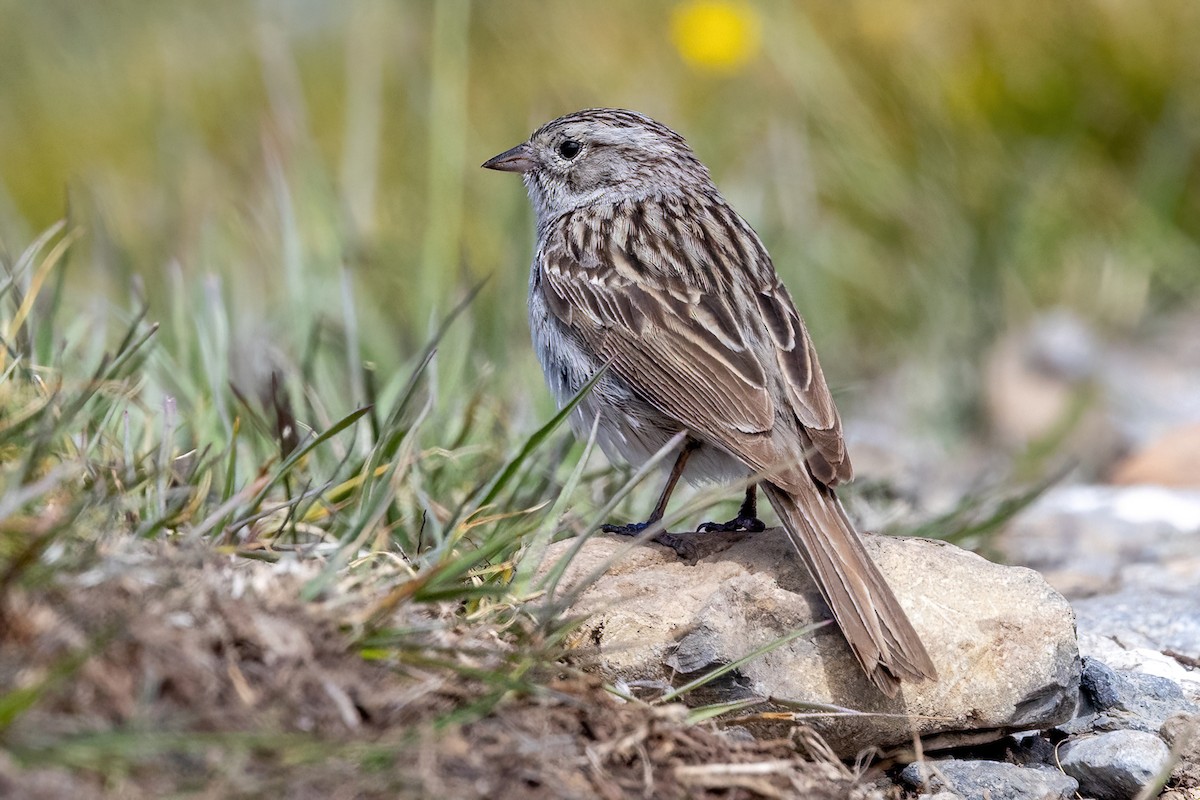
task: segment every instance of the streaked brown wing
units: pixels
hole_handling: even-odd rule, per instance
[[[766,288],[759,288],[755,295],[764,325],[769,330],[779,368],[782,373],[791,403],[791,409],[802,426],[801,430],[810,469],[821,482],[831,486],[853,479],[853,470],[845,448],[840,419],[820,365],[812,340],[786,288],[772,270],[773,284]]]
[[[813,475],[829,486],[852,477],[838,417],[806,329],[756,236],[728,207],[705,196],[703,208],[674,209],[642,203],[636,210],[618,209],[613,217],[632,220],[628,225],[567,215],[539,253],[540,285],[550,311],[594,353],[659,410],[699,435],[712,439],[756,469],[766,469],[806,451]],[[778,425],[779,417],[790,412],[800,424]],[[745,277],[734,281],[733,270]]]

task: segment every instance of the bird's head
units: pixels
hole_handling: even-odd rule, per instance
[[[572,209],[596,203],[606,203],[712,185],[709,174],[680,135],[640,113],[618,109],[588,109],[561,117],[542,126],[525,142],[486,161],[483,168],[522,173],[540,225]]]

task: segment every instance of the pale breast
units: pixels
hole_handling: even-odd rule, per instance
[[[621,379],[610,372],[603,377],[579,405],[569,419],[572,430],[579,438],[587,438],[598,416],[597,442],[609,460],[638,466],[646,462],[683,428],[679,422],[663,414],[644,400]],[[548,386],[559,408],[565,406],[596,373],[600,365],[564,328],[548,310],[537,278],[535,262],[531,283],[528,308],[532,342]],[[692,482],[739,480],[750,471],[731,455],[719,448],[708,445],[693,453],[685,478]]]

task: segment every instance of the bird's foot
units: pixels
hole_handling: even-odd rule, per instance
[[[697,532],[760,532],[765,530],[765,524],[759,519],[755,517],[740,516],[724,523],[706,522],[697,527]]]
[[[676,534],[664,531],[653,537],[652,541],[670,548],[675,551],[678,556],[684,559],[694,560],[697,553],[695,543],[690,541],[687,534]],[[653,523],[645,522],[620,525],[605,524],[600,529],[606,533],[627,536],[636,536],[642,533]]]
[[[646,521],[641,523],[632,523],[620,525],[606,524],[601,526],[601,530],[606,533],[628,536],[635,536],[643,532],[652,524]]]

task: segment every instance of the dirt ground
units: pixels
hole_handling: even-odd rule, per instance
[[[487,695],[487,683],[463,678],[460,671],[364,658],[349,644],[355,605],[339,591],[312,603],[297,598],[316,565],[271,564],[156,543],[101,559],[97,566],[41,588],[12,591],[6,596],[0,619],[0,710],[0,797],[26,798],[159,797],[178,794],[206,798],[281,796],[300,798],[439,797],[605,798],[640,797],[844,797],[867,790],[862,779],[821,751],[820,741],[801,733],[792,740],[756,741],[705,725],[685,725],[682,707],[651,707],[618,700],[587,676],[563,674],[538,693],[511,694],[483,716],[452,717]],[[468,653],[504,648],[491,633],[458,628],[423,608],[403,620],[429,647]]]

